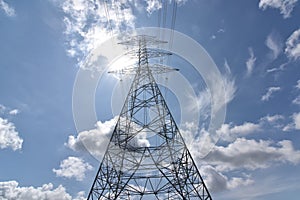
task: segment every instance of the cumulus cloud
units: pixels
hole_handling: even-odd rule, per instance
[[[106,149],[110,139],[112,133],[117,121],[118,117],[116,117],[112,119],[104,122],[98,121],[96,124],[96,128],[91,130],[85,131],[78,133],[77,137],[73,136],[74,135],[69,136],[68,142],[65,145],[75,151],[86,151],[85,145],[91,153],[97,157],[102,157],[105,152]]]
[[[259,4],[259,8],[263,10],[267,9],[268,7],[273,8],[279,9],[281,14],[283,15],[283,18],[287,18],[291,16],[291,13],[296,5],[296,4],[298,0],[260,0]]]
[[[231,124],[223,124],[219,130],[217,130],[221,136],[221,140],[230,142],[235,140],[236,138],[244,136],[254,132],[260,131],[261,127],[259,124],[255,124],[250,122],[245,122],[244,124],[240,125],[235,125],[235,126]]]
[[[267,37],[267,38],[265,42],[266,46],[271,50],[271,56],[270,56],[272,60],[274,60],[279,56],[282,51],[283,47],[283,44],[281,40],[280,39],[279,35],[274,32],[270,33]]]
[[[68,137],[68,141],[65,145],[75,151],[83,151],[83,152],[87,151],[100,160],[102,159],[109,143],[111,136],[118,120],[118,116],[104,122],[98,121],[96,124],[96,128],[91,130],[80,132],[76,137],[72,135]],[[146,147],[151,145],[148,139],[147,131],[145,128],[141,127],[132,121],[131,123],[129,132],[137,134],[132,138],[128,141],[128,145],[135,147]],[[120,120],[122,125],[127,120]]]
[[[16,130],[16,128],[14,124],[6,119],[4,119],[0,117],[0,149],[9,148],[13,149],[15,151],[22,148],[23,139],[19,137],[19,133]]]
[[[16,15],[15,12],[14,8],[8,5],[4,0],[0,0],[0,9],[2,9],[4,11],[7,16],[12,17]]]
[[[205,177],[205,182],[210,192],[219,192],[225,190],[232,189],[243,186],[247,186],[252,184],[255,182],[249,176],[237,177],[233,177],[229,178],[222,173],[220,172],[212,166],[208,165],[204,165],[199,168],[201,172]]]
[[[257,141],[252,139],[248,140],[244,138],[238,138],[232,143],[227,146],[216,146],[208,156],[204,160],[208,163],[214,166],[219,171],[229,171],[245,169],[249,170],[253,170],[261,168],[266,168],[270,166],[275,163],[285,163],[300,164],[300,151],[294,149],[292,142],[288,140],[283,140],[275,143],[271,141],[261,140]]]
[[[298,59],[300,56],[300,29],[294,31],[288,39],[287,38],[285,52],[289,58],[296,59]]]
[[[84,198],[84,192],[79,192],[75,198],[71,198],[73,197],[65,191],[67,190],[61,185],[60,185],[56,188],[55,189],[52,183],[45,184],[40,187],[35,187],[31,186],[27,187],[20,187],[18,182],[16,181],[7,181],[5,182],[0,182],[0,190],[1,200],[37,200],[35,199],[44,200],[83,200]]]
[[[266,121],[270,123],[273,123],[278,121],[279,120],[283,120],[284,118],[284,116],[282,115],[277,114],[275,115],[268,115],[264,117],[261,118],[260,121]]]
[[[74,178],[78,181],[82,181],[85,177],[85,175],[86,171],[91,170],[93,169],[91,165],[88,163],[84,162],[84,160],[80,158],[76,157],[68,157],[67,159],[63,160],[60,164],[60,168],[58,169],[53,169],[53,172],[59,177]]]
[[[262,101],[269,101],[269,100],[272,96],[273,93],[278,91],[282,88],[278,87],[269,87],[267,93],[266,91],[266,95],[265,93],[261,98]]]
[[[246,62],[246,66],[247,70],[246,75],[249,76],[251,75],[255,64],[256,58],[254,55],[253,49],[251,47],[249,48],[248,49],[250,56]]]
[[[257,132],[262,132],[266,131],[268,125],[276,126],[282,122],[285,119],[283,115],[276,114],[274,115],[267,115],[259,119],[258,123],[245,122],[241,125],[225,124],[217,131],[222,131],[221,140],[221,145],[216,144],[215,146],[207,156],[203,158],[200,151],[202,145],[210,144],[211,141],[207,140],[203,143],[202,140],[208,132],[203,129],[199,130],[195,124],[191,123],[185,124],[180,131],[194,159],[210,190],[215,192],[240,188],[243,186],[248,186],[254,183],[254,181],[250,176],[239,172],[244,172],[267,168],[275,164],[300,164],[300,151],[294,148],[292,141],[288,140],[282,140],[277,142],[269,140],[262,140],[246,139],[245,137]],[[236,171],[240,173],[240,177],[234,177],[233,173],[237,175]],[[298,115],[294,114],[293,117],[296,122]],[[299,126],[300,124],[300,112],[299,114]],[[278,128],[282,128],[281,124]]]

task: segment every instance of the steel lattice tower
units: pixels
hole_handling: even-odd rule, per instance
[[[168,71],[171,69],[163,66],[151,66],[148,62],[150,58],[168,55],[166,52],[158,51],[148,48],[149,45],[161,43],[163,42],[149,36],[136,36],[130,40],[121,44],[136,45],[139,50],[132,52],[138,59],[138,63],[135,69],[135,76],[116,125],[93,184],[88,196],[88,200],[125,199],[191,199],[210,200],[212,199],[205,184],[169,110],[158,86],[152,74]]]

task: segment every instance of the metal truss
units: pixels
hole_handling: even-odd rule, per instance
[[[152,74],[153,69],[149,63],[147,43],[155,44],[161,42],[150,36],[138,36],[131,41],[133,42],[128,41],[122,44],[130,45],[138,45],[139,49],[138,54],[138,64],[135,70],[135,76],[129,92],[112,135],[111,139],[96,176],[88,196],[88,200],[134,199],[183,199],[212,200],[211,196],[182,137],[176,124],[169,110],[157,84]]]

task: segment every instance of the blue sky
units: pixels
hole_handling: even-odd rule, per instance
[[[114,87],[129,87],[112,76],[106,75],[100,80],[96,93],[96,109],[98,122],[88,130],[77,131],[73,118],[72,101],[73,86],[79,70],[93,71],[84,64],[85,57],[104,41],[120,31],[131,30],[142,27],[158,27],[158,15],[165,7],[155,0],[136,0],[110,1],[106,4],[91,0],[64,0],[28,1],[0,0],[0,161],[0,199],[33,199],[34,194],[40,199],[55,199],[78,200],[86,198],[99,165],[99,160],[94,157],[101,157],[115,121],[115,113],[110,109]],[[217,131],[222,137],[208,155],[202,158],[198,155],[196,145],[190,143],[194,157],[214,199],[295,199],[299,196],[300,170],[300,68],[300,3],[296,0],[243,0],[212,1],[182,0],[178,4],[175,27],[176,30],[192,38],[204,47],[216,64],[224,79],[227,108],[224,124]],[[184,59],[174,56],[168,64],[180,69],[180,73],[188,80],[196,92],[195,105],[201,112],[200,124],[191,123],[181,124],[182,134],[188,136],[195,133],[205,133],[211,107],[210,92],[200,76],[195,76],[192,67]],[[168,91],[166,99],[179,124],[181,112],[176,109],[180,104],[175,93]],[[168,3],[165,27],[170,29],[171,25],[173,3]],[[89,153],[82,147],[82,141],[90,146]],[[107,23],[106,6],[111,23]],[[119,105],[122,101],[114,102]]]

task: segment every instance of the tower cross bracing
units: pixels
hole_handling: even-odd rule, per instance
[[[135,71],[134,78],[128,94],[111,137],[110,141],[88,196],[88,200],[135,199],[189,199],[212,200],[211,196],[189,151],[170,111],[154,78],[153,73],[166,71],[170,71],[170,69],[161,65],[153,65],[148,62],[151,58],[169,54],[148,48],[149,45],[164,43],[154,37],[142,35],[136,36],[127,41],[120,43],[124,45],[135,45],[139,50],[132,52],[137,58],[137,66],[126,70],[126,73]]]

